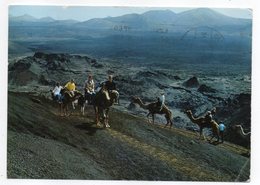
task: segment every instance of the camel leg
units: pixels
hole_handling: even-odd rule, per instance
[[[59,104],[59,111],[61,117],[62,115],[62,104]]]
[[[64,111],[64,115],[67,116],[68,112],[68,108],[66,104],[63,109]]]
[[[170,124],[170,129],[172,127],[173,123],[174,122],[170,119],[169,118]]]
[[[104,116],[104,124],[107,129],[109,127],[108,122],[106,116]]]
[[[211,142],[214,137],[218,138],[217,139],[217,143],[219,141],[219,137],[217,133],[214,131],[213,131],[211,139],[209,141]]]
[[[151,120],[150,122],[149,117],[151,113],[149,111],[148,115],[147,113],[148,123],[151,123]]]
[[[211,142],[214,137],[214,134],[213,134],[210,139],[209,142]]]
[[[100,126],[100,122],[99,117],[97,112],[96,117],[96,125],[99,126]]]
[[[68,105],[66,105],[65,108],[66,112],[65,110],[66,114],[66,116],[67,116],[71,115],[67,112],[69,112],[68,109]]]
[[[62,108],[63,116],[66,116],[65,109],[65,105],[63,103]]]
[[[211,143],[212,140],[215,136],[215,134],[213,133],[209,141]]]
[[[94,106],[95,115],[96,119],[96,126],[98,126],[99,128],[100,124],[99,117],[99,113],[98,108]]]
[[[200,127],[200,134],[199,139],[201,139],[202,133],[202,129]]]
[[[108,123],[108,110],[106,109],[107,110],[102,110],[102,114],[104,125],[105,128],[109,128],[110,126]]]
[[[84,116],[85,105],[84,104],[81,108],[82,115]]]
[[[213,136],[217,138],[217,142],[219,142],[219,132],[215,130],[213,133]]]
[[[200,140],[202,135],[203,139],[204,141],[206,139],[204,134],[203,133],[203,128],[200,128],[200,137],[199,138]]]
[[[104,128],[106,128],[106,117],[103,109],[100,111],[102,116],[102,120]]]
[[[105,117],[106,121],[106,127],[110,127],[109,122],[109,117],[108,112],[109,114],[109,109],[107,109],[105,113],[106,119]]]
[[[163,127],[166,128],[170,122],[170,120],[166,115],[165,117],[167,121],[166,125]]]

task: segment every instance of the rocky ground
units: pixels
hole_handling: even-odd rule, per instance
[[[8,75],[9,79],[8,88],[10,91],[23,92],[28,92],[45,96],[50,98],[49,90],[53,88],[56,82],[60,81],[63,85],[71,78],[75,78],[78,90],[83,91],[83,86],[88,74],[93,74],[96,84],[106,80],[108,75],[112,74],[120,92],[120,106],[117,108],[136,115],[146,115],[147,111],[131,103],[131,96],[139,96],[146,104],[154,101],[162,89],[166,95],[166,104],[172,110],[174,117],[174,126],[180,128],[192,130],[197,130],[197,127],[193,125],[184,113],[185,110],[190,109],[197,116],[203,115],[207,111],[217,106],[217,115],[213,118],[218,122],[223,120],[227,126],[226,139],[232,142],[245,146],[249,146],[250,142],[242,137],[231,129],[234,124],[242,124],[248,132],[250,131],[251,95],[251,77],[249,72],[246,72],[242,69],[235,69],[236,66],[220,66],[216,65],[208,66],[195,66],[191,64],[183,66],[171,64],[172,67],[167,68],[151,63],[147,64],[131,63],[123,61],[104,58],[96,59],[87,55],[56,53],[47,53],[37,52],[27,56],[15,57],[9,59],[9,70]],[[165,123],[164,117],[156,116],[157,123]]]
[[[7,174],[9,178],[56,179],[85,179],[126,180],[149,180],[194,181],[247,181],[250,177],[250,158],[242,156],[248,150],[238,145],[227,142],[220,144],[209,143],[206,141],[198,139],[198,133],[189,131],[175,127],[171,129],[162,127],[158,122],[155,125],[147,124],[147,119],[139,115],[138,116],[113,108],[110,113],[110,120],[111,128],[107,129],[99,128],[94,125],[94,113],[92,107],[87,107],[87,115],[81,116],[78,110],[73,111],[69,117],[60,117],[58,114],[58,105],[44,96],[39,94],[16,92],[9,91],[8,96],[8,129]]]

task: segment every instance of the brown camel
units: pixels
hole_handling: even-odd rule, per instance
[[[165,119],[166,117],[167,122],[165,126],[166,127],[170,122],[170,128],[171,128],[173,124],[172,120],[173,116],[171,111],[169,110],[167,106],[164,105],[161,110],[160,112],[158,109],[157,102],[150,103],[148,104],[144,104],[140,98],[138,97],[132,97],[133,103],[139,104],[140,107],[149,111],[149,113],[147,115],[148,120],[150,123],[149,118],[150,114],[152,117],[152,122],[154,125],[154,115],[157,114],[161,114],[165,115]]]
[[[100,119],[103,121],[104,127],[110,127],[109,123],[109,119],[108,112],[109,114],[109,109],[114,103],[116,99],[116,94],[112,92],[108,94],[107,94],[108,92],[100,90],[94,97],[93,100],[93,104],[95,113],[96,121],[97,126],[100,126]]]
[[[82,93],[81,93],[78,91],[74,91],[74,95],[71,95],[68,91],[64,90],[63,89],[61,93],[63,97],[62,99],[62,103],[60,105],[60,113],[62,116],[62,110],[65,116],[68,115],[68,105],[70,104],[79,98],[83,96]]]
[[[191,110],[188,110],[184,113],[186,113],[190,120],[194,123],[199,126],[200,130],[200,136],[199,138],[200,140],[202,135],[205,140],[205,137],[203,133],[203,129],[206,128],[211,128],[213,133],[212,138],[209,140],[211,141],[215,135],[217,137],[217,141],[219,141],[219,130],[218,125],[213,119],[211,122],[207,122],[205,119],[205,117],[199,117],[195,118],[192,113]]]

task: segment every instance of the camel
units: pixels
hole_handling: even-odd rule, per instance
[[[188,110],[185,112],[191,121],[195,124],[199,126],[200,130],[200,136],[199,138],[200,140],[202,135],[205,140],[205,137],[203,133],[203,129],[206,128],[211,128],[213,133],[213,134],[210,140],[211,141],[215,135],[217,137],[217,141],[219,141],[219,130],[218,125],[213,119],[210,123],[205,121],[205,117],[199,117],[195,118],[192,113],[191,110]]]
[[[83,95],[79,97],[77,103],[79,107],[80,105],[80,110],[82,115],[84,116],[85,114],[86,101],[87,101],[85,97]]]
[[[251,134],[251,132],[245,132],[243,127],[241,126],[243,125],[234,125],[233,127],[237,132],[238,130],[239,135],[243,138],[249,143],[250,143]],[[248,148],[250,148],[250,144],[249,144]]]
[[[74,91],[74,95],[72,97],[69,92],[65,90],[61,90],[63,91],[61,93],[63,94],[62,103],[60,105],[60,114],[62,114],[62,109],[65,116],[68,115],[68,105],[83,96],[82,93],[81,93],[78,91]]]
[[[140,107],[149,111],[147,115],[148,121],[150,122],[149,118],[150,114],[152,117],[152,122],[154,125],[154,115],[157,114],[165,115],[165,117],[167,121],[166,126],[165,124],[165,128],[170,122],[170,128],[171,128],[173,124],[172,120],[173,116],[172,113],[167,106],[163,106],[161,111],[158,110],[157,102],[150,103],[148,104],[144,104],[140,98],[138,97],[132,97],[133,104],[134,103],[139,104]]]
[[[238,130],[239,130],[240,135],[243,137],[249,137],[251,133],[252,132],[249,132],[245,133],[243,128],[242,125],[235,125],[234,127]]]
[[[251,132],[245,132],[242,126],[243,125],[234,125],[233,128],[235,128],[238,132],[239,130],[239,135],[240,133],[241,137],[245,138],[247,142],[247,146],[246,146],[248,150],[244,155],[246,156],[250,156],[250,144]]]
[[[96,124],[98,126],[100,126],[100,119],[102,119],[103,123],[105,128],[109,128],[110,127],[109,123],[109,119],[108,112],[109,114],[109,109],[114,103],[116,99],[116,94],[111,92],[108,97],[108,93],[109,92],[100,90],[94,97],[93,100],[94,112],[95,110]]]

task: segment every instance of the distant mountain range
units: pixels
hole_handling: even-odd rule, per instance
[[[9,17],[9,21],[10,25],[28,25],[32,24],[51,25],[72,25],[78,27],[85,27],[95,29],[104,29],[119,28],[136,30],[137,29],[150,29],[156,27],[163,27],[165,28],[183,26],[212,26],[216,27],[227,26],[251,26],[253,20],[249,19],[234,18],[224,15],[213,10],[208,8],[198,8],[182,12],[177,14],[169,10],[154,10],[146,12],[142,14],[128,14],[116,17],[96,18],[81,22],[74,20],[56,20],[50,17],[45,17],[38,19],[29,15],[25,15],[16,17],[12,16]]]
[[[25,14],[21,16],[9,16],[9,24],[14,26],[25,25],[37,24],[44,25],[42,24],[52,25],[69,24],[73,24],[79,22],[75,20],[56,20],[51,17],[47,17],[39,18],[39,19],[27,14]]]

